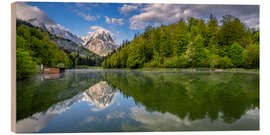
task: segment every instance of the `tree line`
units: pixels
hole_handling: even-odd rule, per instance
[[[177,68],[198,68],[202,67],[213,68],[259,68],[259,29],[252,29],[246,26],[236,17],[229,15],[223,16],[220,22],[211,14],[207,22],[205,19],[189,17],[186,22],[182,19],[176,23],[167,26],[162,24],[159,28],[154,28],[150,26],[146,27],[144,33],[135,35],[133,40],[129,42],[125,41],[121,47],[118,50],[106,57],[102,64],[103,68],[131,68],[154,67]]]
[[[56,66],[57,67],[73,68],[79,65],[88,65],[86,66],[100,65],[103,59],[94,54],[90,52],[89,53],[94,55],[84,55],[77,52],[66,50],[58,47],[58,45],[50,38],[59,38],[54,35],[50,35],[49,33],[24,22],[17,20],[16,35],[16,73],[17,79],[21,79],[29,76],[30,75],[39,71],[38,65]],[[87,48],[86,51],[90,51]]]
[[[16,31],[17,29],[16,36],[16,71],[17,79],[20,79],[28,76],[36,72],[38,72],[38,66],[36,65],[42,64],[50,66],[61,66],[66,67],[70,66],[71,61],[70,60],[68,56],[63,50],[59,49],[57,45],[53,42],[51,41],[47,32],[43,32],[39,29],[29,27],[25,25],[18,25]]]

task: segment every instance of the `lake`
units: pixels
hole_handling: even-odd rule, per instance
[[[16,130],[21,133],[38,132],[110,132],[135,131],[196,131],[209,130],[213,131],[228,130],[259,130],[259,73],[221,72],[187,72],[164,70],[166,71],[147,71],[125,70],[88,69],[68,70],[64,73],[47,75],[43,74],[36,74],[27,79],[23,80],[17,81],[17,114]]]

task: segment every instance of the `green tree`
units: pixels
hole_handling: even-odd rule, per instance
[[[206,67],[221,68],[242,67],[244,63],[246,67],[258,68],[255,63],[259,60],[259,55],[256,56],[256,53],[251,50],[250,44],[255,44],[259,46],[259,30],[249,29],[237,18],[230,15],[225,15],[221,21],[221,25],[219,25],[218,20],[212,15],[210,15],[210,20],[206,23],[204,19],[189,17],[188,21],[180,20],[175,24],[165,25],[155,28],[151,27],[147,27],[143,33],[141,34],[136,33],[135,38],[129,42],[123,42],[123,45],[117,51],[106,57],[103,63],[103,67],[114,68],[131,68],[152,67],[169,67],[173,68],[192,67]],[[247,59],[250,53],[255,57],[252,61]]]
[[[249,68],[259,68],[259,45],[257,44],[253,44],[249,45],[245,50],[244,48],[243,55],[243,63],[244,67]]]
[[[222,23],[222,25],[219,31],[217,37],[218,35],[218,40],[220,45],[223,46],[230,46],[232,43],[241,41],[245,32],[245,27],[243,23],[237,18],[234,17],[230,15],[225,15],[221,21]]]
[[[186,24],[184,20],[180,20],[174,29],[172,29],[171,39],[171,43],[173,47],[173,52],[174,56],[180,56],[186,51],[188,43],[189,43],[190,37],[190,36],[187,30],[188,30],[187,24]]]
[[[203,67],[207,66],[206,62],[208,53],[209,53],[209,49],[208,51],[207,49],[203,47],[204,42],[204,38],[203,40],[202,36],[198,35],[195,39],[193,44],[189,44],[188,47],[187,51],[186,52],[186,57],[190,63],[193,67]]]
[[[71,64],[69,56],[62,50],[57,46],[58,45],[51,40],[50,39],[48,32],[44,32],[37,28],[34,28],[21,24],[17,26],[16,45],[16,51],[18,59],[17,64],[20,69],[16,69],[18,70],[17,76],[18,78],[22,78],[26,77],[35,72],[37,72],[33,69],[38,65],[36,64],[42,64],[50,66],[56,66],[60,65],[62,67],[69,67]]]
[[[32,74],[36,72],[37,72],[37,68],[36,64],[33,60],[31,56],[30,56],[28,52],[20,48],[16,49],[16,73],[17,79],[21,79],[27,77]]]
[[[232,63],[235,67],[238,67],[242,65],[242,63],[243,49],[241,45],[239,45],[236,41],[231,47],[230,52],[230,56]]]

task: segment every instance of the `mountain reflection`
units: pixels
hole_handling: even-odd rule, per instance
[[[112,87],[110,87],[108,83],[106,81],[102,81],[98,83],[91,87],[83,93],[87,99],[88,100],[89,100],[97,107],[101,109],[103,109],[109,106],[113,103],[113,100],[115,96],[115,91],[113,91]]]
[[[95,111],[100,110],[110,106],[113,103],[116,91],[105,81],[100,81],[100,82],[94,85],[88,89],[83,92],[76,95],[71,98],[53,105],[45,111],[43,112],[36,113],[29,117],[24,119],[17,122],[16,127],[16,131],[19,132],[37,132],[41,129],[45,127],[48,122],[55,116],[64,112],[68,110],[71,106],[80,102],[89,102],[89,105],[95,105],[93,106],[97,108],[92,109]]]
[[[125,131],[168,131],[191,130],[259,130],[259,74],[255,73],[237,73],[185,72],[162,72],[111,70],[94,70],[73,70],[66,72],[63,78],[54,80],[41,81],[37,76],[30,80],[26,80],[17,83],[17,132],[72,132]]]

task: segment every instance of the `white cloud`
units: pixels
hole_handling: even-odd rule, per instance
[[[48,29],[58,29],[66,31],[69,31],[69,29],[68,29],[63,26],[59,24],[57,24],[52,20],[48,17],[46,13],[38,8],[39,7],[29,5],[25,3],[21,2],[17,2],[16,5],[16,18],[17,18],[24,21],[28,21],[33,25],[37,26],[38,27],[42,24],[44,24],[47,28]],[[30,20],[32,21],[29,21]]]
[[[156,111],[150,112],[146,111],[145,107],[137,107],[137,106],[131,108],[130,118],[131,118],[142,124],[142,125],[137,126],[136,128],[140,128],[143,127],[144,129],[148,129],[156,131],[161,131],[170,130],[181,129],[188,126],[192,125],[192,121],[191,121],[186,117],[183,119],[181,119],[177,116],[173,114],[167,112],[165,113],[161,113]]]
[[[120,9],[120,13],[125,14],[135,10],[138,9],[138,6],[134,4],[130,5],[124,4]]]
[[[50,25],[46,25],[47,29],[52,29],[57,30],[57,29],[65,31],[71,31],[67,28],[66,28],[63,26],[59,24],[54,24]]]
[[[93,31],[100,30],[100,29],[104,30],[104,28],[100,26],[90,26],[90,29]]]
[[[188,17],[201,17],[205,18],[207,17],[212,13],[219,18],[227,14],[230,14],[241,19],[244,22],[250,27],[258,27],[259,25],[259,7],[257,6],[239,5],[193,5],[167,4],[147,4],[142,7],[139,9],[140,13],[133,16],[129,19],[131,29],[143,29],[148,25],[153,25],[157,26],[163,24],[168,24],[175,23],[179,20],[181,19],[185,19]]]
[[[49,18],[46,13],[39,9],[38,7],[29,5],[25,3],[21,2],[17,2],[16,5],[16,17],[19,19],[26,21],[31,19],[35,19],[39,22],[41,22],[48,25],[53,25],[55,24],[54,21]]]
[[[121,18],[110,18],[106,16],[105,15],[105,19],[106,23],[110,24],[123,25],[124,24],[124,20]]]
[[[187,17],[191,15],[191,13],[189,9],[184,9],[177,7],[180,5],[166,4],[150,4],[141,9],[141,13],[137,15],[135,15],[129,19],[131,29],[143,29],[146,27],[144,26],[155,24],[164,24],[173,23],[179,20],[179,19]]]
[[[240,18],[242,21],[243,19],[244,24],[248,25],[250,28],[259,28],[259,16],[253,15],[249,15],[251,16],[245,16]]]
[[[124,118],[126,114],[123,112],[115,111],[113,111],[107,115],[106,118],[108,120],[116,118]]]
[[[87,21],[95,21],[97,17],[89,15],[90,14],[86,14],[81,12],[77,12],[77,15],[83,18]]]

